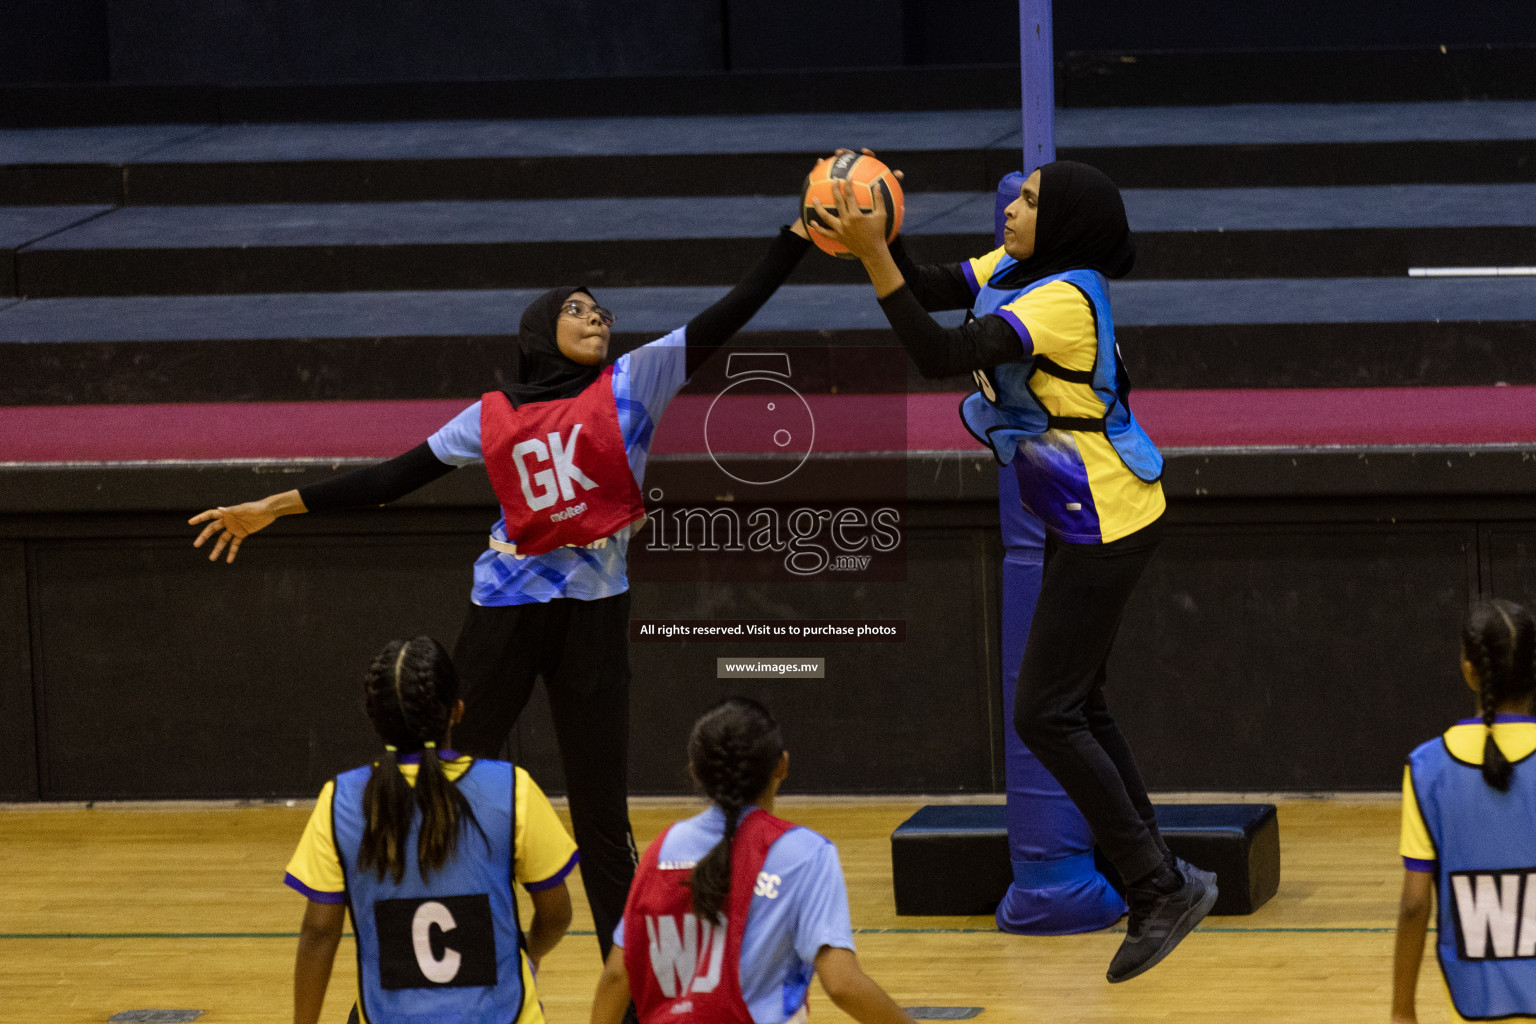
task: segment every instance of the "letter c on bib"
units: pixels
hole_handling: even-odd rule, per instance
[[[462,959],[461,954],[450,947],[445,947],[442,958],[435,957],[432,950],[431,929],[434,924],[443,932],[453,931],[458,925],[449,910],[441,902],[424,902],[416,911],[412,921],[412,942],[417,961],[423,975],[433,983],[446,984],[452,981],[459,972]]]

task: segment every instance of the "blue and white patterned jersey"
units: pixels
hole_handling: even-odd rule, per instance
[[[823,947],[854,949],[846,887],[836,847],[822,835],[799,826],[781,835],[769,849],[751,902],[740,951],[739,976],[742,994],[755,1024],[779,1024],[793,1017],[805,1003],[817,953]],[[720,807],[713,805],[702,813],[670,827],[657,858],[664,864],[695,864],[723,838],[725,819]],[[614,945],[625,946],[624,926],[621,920],[614,933]]]
[[[562,547],[541,555],[519,558],[488,547],[475,563],[472,602],[485,607],[547,602],[557,598],[592,600],[618,595],[628,589],[627,562],[628,533],[599,548]],[[615,360],[611,383],[627,457],[637,485],[641,486],[655,429],[667,405],[686,382],[686,342],[684,326]],[[428,439],[435,456],[446,465],[461,466],[483,462],[480,425],[481,403],[476,401]],[[500,541],[508,541],[504,518],[497,519],[490,536]]]

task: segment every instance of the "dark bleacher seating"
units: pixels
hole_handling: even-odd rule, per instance
[[[227,579],[189,561],[179,522],[209,504],[321,479],[342,462],[397,454],[496,381],[506,343],[530,294],[557,279],[585,279],[619,315],[619,350],[676,328],[722,292],[787,216],[809,157],[841,144],[867,145],[909,173],[908,243],[919,258],[956,259],[989,249],[993,186],[1018,161],[1018,109],[861,113],[675,117],[317,123],[340,107],[305,111],[315,122],[239,124],[213,106],[208,123],[0,131],[0,600],[23,630],[0,687],[17,709],[0,760],[14,796],[149,797],[167,793],[133,738],[159,729],[154,700],[91,725],[99,694],[121,680],[109,656],[153,634],[212,659],[170,667],[156,692],[202,700],[210,671],[286,688],[262,698],[278,708],[316,693],[310,666],[344,664],[333,641],[385,621],[420,630],[418,588],[401,597],[367,544],[347,549],[348,584],[382,602],[350,624],[336,620],[335,535],[368,530],[399,546],[408,565],[443,565],[431,629],[455,629],[465,566],[494,516],[483,479],[461,471],[390,510],[294,520],[240,559],[299,604],[253,617],[213,650],[197,617],[233,598]],[[1059,153],[1103,166],[1123,186],[1142,252],[1135,275],[1113,285],[1117,327],[1141,418],[1167,455],[1170,535],[1126,616],[1114,699],[1160,789],[1390,789],[1403,753],[1459,711],[1455,689],[1429,671],[1470,594],[1485,588],[1530,601],[1531,453],[1536,450],[1536,278],[1409,280],[1410,265],[1531,263],[1536,103],[1474,103],[1063,109],[1058,120]],[[925,382],[911,374],[906,460],[883,449],[822,443],[797,480],[808,502],[858,492],[881,459],[907,468],[912,583],[765,589],[656,582],[636,565],[636,607],[655,617],[907,615],[909,644],[829,652],[829,689],[794,710],[801,778],[830,791],[977,792],[999,785],[982,737],[995,729],[996,470],[953,416],[965,379]],[[858,267],[812,255],[737,343],[890,346],[885,321]],[[299,780],[307,729],[354,729],[351,701],[273,726],[260,763],[221,762],[171,796],[311,794],[333,764]],[[666,736],[679,716],[718,697],[713,657],[762,653],[735,645],[636,645],[636,730]],[[646,480],[670,501],[716,501],[703,454],[679,441],[709,403],[697,389],[673,403]],[[824,423],[858,424],[867,380],[843,365],[805,379],[807,397],[831,404]],[[636,792],[683,790],[673,757],[636,745]],[[1400,709],[1383,724],[1321,716],[1346,675],[1359,702]],[[209,751],[241,750],[242,707],[209,710]],[[559,762],[530,724],[522,757],[557,781]],[[271,641],[292,620],[322,624],[280,651]],[[175,586],[127,600],[121,594],[179,572]],[[1208,731],[1198,751],[1182,741],[1191,720]],[[438,116],[407,104],[379,117]],[[187,614],[157,611],[174,591]]]

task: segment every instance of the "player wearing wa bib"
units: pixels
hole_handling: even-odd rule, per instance
[[[362,1024],[397,1021],[505,1024],[540,1024],[544,1018],[533,988],[533,977],[523,953],[513,880],[533,892],[558,886],[577,865],[577,851],[542,791],[524,770],[502,761],[472,759],[443,750],[443,772],[469,801],[485,838],[471,827],[461,840],[459,856],[425,882],[416,871],[407,871],[399,884],[357,867],[363,826],[362,797],[371,769],[364,767],[345,772],[324,786],[285,876],[285,883],[315,903],[347,903],[358,945],[358,1012]],[[402,756],[399,770],[413,782],[419,756]],[[414,865],[418,820],[404,855]]]
[[[734,842],[729,902],[720,925],[699,921],[692,909],[688,877],[696,862],[723,838],[725,817],[717,806],[674,825],[649,846],[633,883],[623,922],[614,935],[614,944],[622,947],[641,1024],[664,1021],[733,1022],[740,1024],[779,1024],[803,1013],[817,953],[823,947],[854,949],[845,886],[835,846],[820,835],[753,808],[745,809]]]
[[[1437,955],[1456,1014],[1463,1020],[1536,1019],[1536,761],[1536,717],[1500,714],[1493,725],[1493,737],[1513,767],[1508,789],[1503,792],[1485,783],[1482,772],[1486,734],[1482,719],[1464,720],[1411,753],[1404,775],[1401,851],[1406,869],[1434,875],[1438,912]]]

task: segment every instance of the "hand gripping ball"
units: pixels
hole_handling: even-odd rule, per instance
[[[840,155],[821,159],[806,178],[801,195],[802,217],[812,241],[825,252],[843,259],[856,258],[840,243],[809,228],[820,220],[814,204],[818,200],[827,210],[836,212],[835,181],[848,180],[853,184],[853,199],[862,211],[873,212],[875,189],[881,193],[887,213],[887,242],[893,240],[900,230],[904,212],[904,198],[900,182],[885,164],[873,157],[853,152],[846,152]]]

